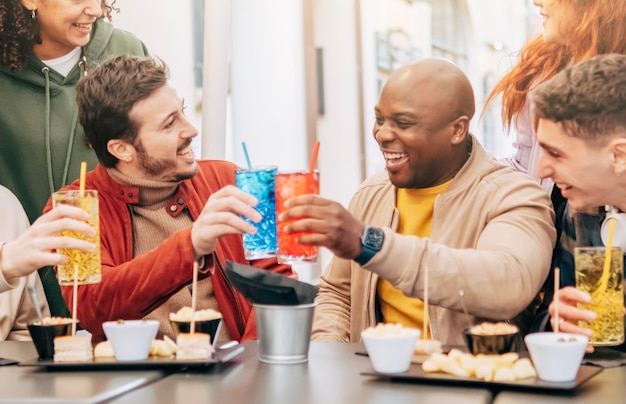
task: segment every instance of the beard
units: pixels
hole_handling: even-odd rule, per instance
[[[175,171],[177,166],[176,160],[170,159],[161,159],[150,156],[145,150],[141,141],[138,141],[134,146],[138,154],[138,163],[140,168],[149,176],[155,178],[161,177],[163,173],[170,171],[175,172],[175,174],[173,178],[167,179],[170,182],[177,182],[191,178],[198,172],[197,164],[194,169],[188,172],[180,173],[176,173]],[[191,142],[191,139],[182,145],[176,152],[183,150],[189,146]]]

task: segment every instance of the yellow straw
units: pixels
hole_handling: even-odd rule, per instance
[[[606,291],[608,284],[608,280],[610,275],[610,271],[612,256],[612,245],[615,226],[615,219],[611,218],[609,222],[609,227],[608,238],[607,243],[605,249],[605,258],[603,272],[599,284],[599,288],[595,289],[597,293],[603,293]]]
[[[557,333],[559,332],[560,321],[559,314],[559,300],[560,278],[560,268],[555,266],[554,273],[554,293],[553,300],[558,303],[555,306],[555,323],[554,332]]]
[[[84,197],[86,172],[87,164],[84,160],[80,165],[80,172],[79,187],[81,198],[83,195]]]
[[[197,294],[198,267],[197,261],[194,261],[193,269],[192,290],[192,317],[190,327],[190,333],[194,335],[195,329],[195,317]]]

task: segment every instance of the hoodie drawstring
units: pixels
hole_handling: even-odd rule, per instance
[[[56,191],[52,166],[51,138],[50,133],[50,91],[49,68],[45,67],[41,70],[45,78],[45,95],[46,99],[45,114],[45,143],[46,147],[47,169],[48,179],[50,192],[51,194]],[[66,185],[73,146],[78,118],[78,108],[76,108],[72,123],[70,135],[67,148],[62,180],[62,182],[59,187]],[[80,63],[82,77],[83,65]]]

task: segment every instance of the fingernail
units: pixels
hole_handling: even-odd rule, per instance
[[[290,200],[286,200],[288,201],[285,201],[283,205],[286,207],[289,207],[291,203],[290,204]]]
[[[291,227],[289,226],[285,226],[284,228],[284,232],[286,233],[290,233],[291,231]]]

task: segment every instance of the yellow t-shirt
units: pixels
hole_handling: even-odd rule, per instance
[[[434,187],[422,189],[412,189],[400,188],[397,192],[397,208],[399,212],[399,221],[398,234],[413,235],[420,237],[430,237],[432,219],[436,197],[447,189],[451,181]],[[401,290],[397,289],[380,277],[377,287],[377,291],[383,316],[386,323],[399,323],[407,327],[422,329],[424,318],[424,304],[420,299],[406,297]],[[421,338],[430,338],[430,333],[428,328],[426,334]]]

